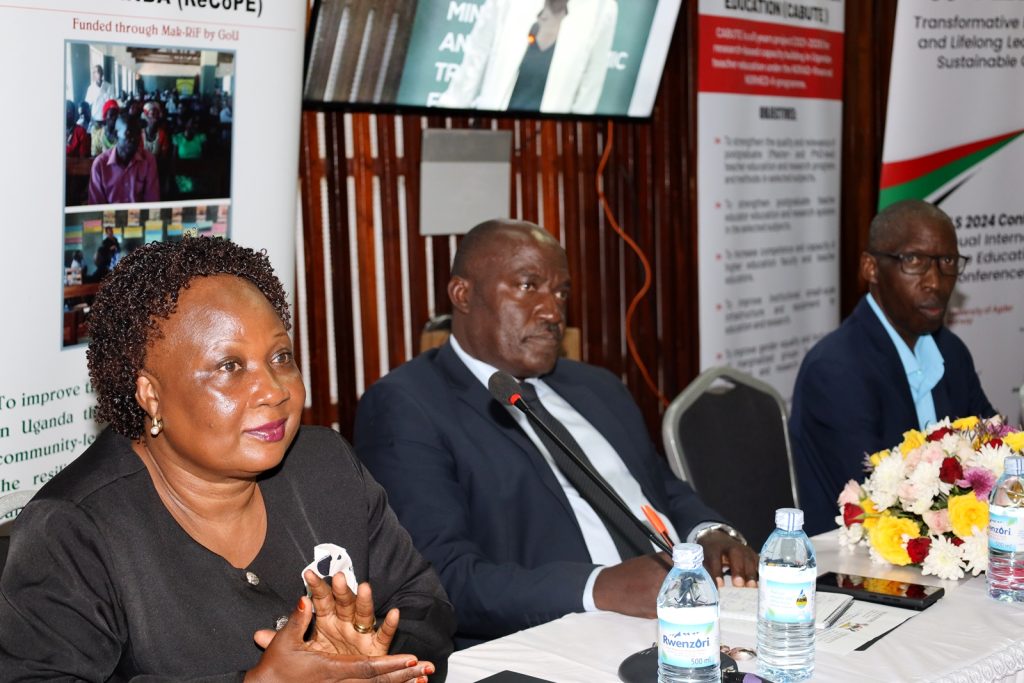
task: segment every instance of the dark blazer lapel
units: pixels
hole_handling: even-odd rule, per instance
[[[899,389],[901,404],[905,413],[908,417],[907,425],[917,425],[917,414],[905,369],[900,359],[898,351],[888,333],[871,308],[865,296],[859,303],[852,314],[868,338],[869,342],[877,349],[877,354],[871,354],[881,360],[882,369],[885,376],[893,378],[894,383]]]
[[[574,522],[576,518],[562,488],[550,466],[533,443],[512,417],[483,386],[459,358],[451,347],[450,343],[446,343],[439,350],[436,357],[436,364],[447,380],[457,398],[477,413],[498,432],[502,434],[523,451],[542,482],[559,501]]]
[[[952,373],[957,371],[948,365],[942,335],[946,328],[942,328],[932,335],[943,358],[944,368],[942,377],[932,390],[932,395],[937,419],[942,420],[945,416],[954,419],[968,416],[952,414],[955,412],[954,405],[950,392],[952,387]]]

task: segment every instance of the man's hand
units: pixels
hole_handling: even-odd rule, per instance
[[[593,596],[595,605],[599,609],[612,611],[631,616],[650,618],[656,617],[656,602],[658,593],[668,571],[672,567],[670,558],[664,553],[657,553],[634,558],[601,570],[594,583]]]
[[[724,586],[723,566],[729,566],[734,587],[757,587],[757,581],[759,556],[752,549],[722,531],[715,530],[705,534],[698,541],[704,549],[704,566],[719,587]]]

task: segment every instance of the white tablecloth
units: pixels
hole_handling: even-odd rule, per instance
[[[814,681],[941,681],[945,682],[1024,681],[1024,605],[1009,605],[988,599],[983,575],[956,583],[923,576],[915,568],[885,568],[871,563],[863,549],[854,554],[839,553],[834,532],[814,538],[820,571],[835,571],[945,586],[946,596],[863,651],[842,655],[821,652],[817,653]],[[507,669],[558,682],[616,682],[618,665],[627,656],[656,642],[656,621],[601,612],[569,615],[564,618],[456,653],[449,661],[449,683],[470,683]],[[753,624],[748,627],[723,621],[722,642],[732,646],[754,647]],[[755,662],[740,663],[743,670],[753,670]]]

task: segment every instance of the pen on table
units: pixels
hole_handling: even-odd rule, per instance
[[[647,519],[657,532],[670,546],[676,545],[670,536],[664,523],[652,507],[646,504],[642,506],[642,510]]]
[[[823,628],[830,628],[842,618],[855,601],[851,599],[832,612],[823,622]]]

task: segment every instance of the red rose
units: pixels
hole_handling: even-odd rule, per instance
[[[845,503],[843,509],[843,524],[848,527],[856,523],[862,523],[864,519],[864,511],[860,506],[850,503]]]
[[[940,441],[945,435],[952,433],[951,429],[947,427],[942,427],[927,435],[926,440],[930,442]]]
[[[919,564],[923,562],[927,556],[930,549],[931,539],[926,537],[921,537],[908,540],[907,551],[912,563]]]
[[[957,536],[953,536],[950,540],[953,545],[958,547],[962,545],[964,542],[961,538]]]
[[[957,458],[953,457],[946,457],[941,464],[939,476],[941,481],[948,484],[954,484],[964,477],[963,469]]]
[[[1003,444],[1002,438],[995,437],[987,442],[991,447],[996,448]]]

